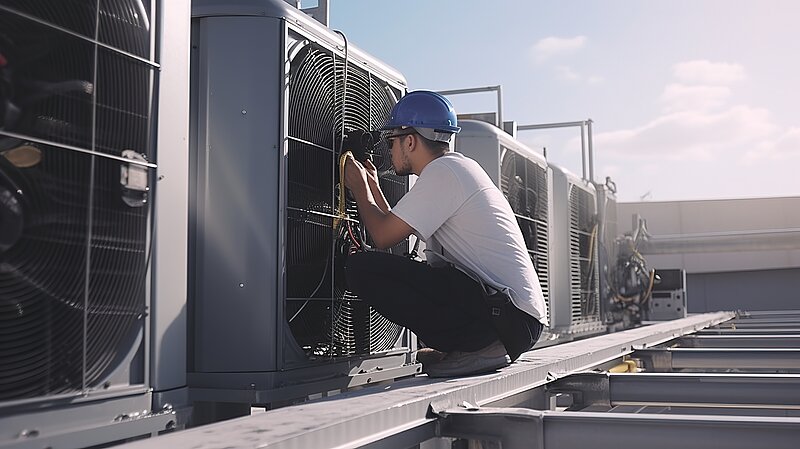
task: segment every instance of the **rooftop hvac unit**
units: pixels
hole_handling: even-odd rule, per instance
[[[0,2],[0,422],[0,446],[29,443],[34,436],[38,446],[89,446],[163,430],[171,416],[150,413],[148,310],[155,306],[148,295],[151,247],[151,188],[156,159],[152,143],[153,91],[157,67],[151,55],[153,5],[133,0],[35,2],[6,0]],[[113,425],[118,429],[112,435],[106,428]]]
[[[554,332],[574,336],[603,332],[605,328],[600,315],[598,255],[597,249],[599,236],[596,191],[594,185],[558,166],[551,164],[553,176],[553,230],[551,252],[551,293],[552,311],[551,326]]]
[[[618,233],[616,187],[608,178],[606,184],[594,183],[597,195],[598,224],[597,239],[599,282],[599,294],[601,318],[609,325],[613,323],[617,327],[624,328],[629,327],[632,323],[623,317],[621,312],[612,307],[614,291],[611,283],[613,276],[613,271],[617,260],[618,252],[616,241]]]
[[[482,121],[470,120],[463,120],[458,122],[462,129],[455,139],[455,150],[477,161],[501,190],[508,200],[515,214],[540,282],[547,307],[548,320],[551,312],[551,271],[549,259],[551,227],[550,223],[552,180],[546,161],[543,157],[495,126]]]
[[[341,135],[380,128],[406,87],[402,75],[348,44],[343,38],[282,1],[257,0],[223,1],[193,1],[192,48],[192,99],[193,223],[190,233],[193,243],[194,280],[190,284],[194,322],[190,383],[196,398],[207,401],[266,403],[413,374],[418,367],[409,363],[410,333],[386,319],[346,289],[343,267],[349,247],[336,231]],[[407,190],[407,179],[394,175],[385,142],[370,149],[389,203],[394,205]],[[353,200],[347,199],[344,232],[357,234],[363,232]],[[397,255],[409,251],[406,241],[389,250]]]

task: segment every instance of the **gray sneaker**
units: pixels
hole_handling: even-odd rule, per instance
[[[437,362],[428,363],[423,365],[424,372],[430,377],[452,377],[490,372],[503,367],[508,366],[511,362],[504,345],[499,341],[497,341],[478,351],[470,352],[454,351],[447,354],[444,358]]]

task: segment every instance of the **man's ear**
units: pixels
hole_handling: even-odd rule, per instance
[[[409,137],[411,137],[411,142],[409,145],[408,151],[413,151],[419,147],[417,146],[421,143],[420,142],[419,140],[420,136],[416,134],[410,134]]]

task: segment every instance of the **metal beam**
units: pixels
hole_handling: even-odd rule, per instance
[[[774,417],[641,414],[574,412],[543,412],[544,448],[575,449],[616,449],[620,447],[645,447],[649,449],[706,449],[716,447],[735,449],[768,448],[773,449],[796,449],[800,436],[800,418]]]
[[[594,159],[593,148],[592,125],[593,121],[590,119],[581,121],[522,125],[517,126],[517,131],[552,129],[557,128],[576,127],[580,128],[582,166],[582,179],[594,182]],[[588,140],[588,157],[587,154],[587,138]],[[587,162],[588,164],[588,176],[587,173]]]
[[[755,318],[778,317],[787,317],[789,316],[800,317],[800,310],[775,310],[753,311],[747,311],[739,312],[738,315],[740,317],[751,317]]]
[[[256,414],[242,418],[187,430],[145,441],[132,443],[124,447],[145,449],[182,447],[207,448],[236,447],[290,448],[323,447],[387,447],[410,446],[409,441],[422,442],[435,437],[434,428],[435,418],[428,413],[432,403],[439,404],[438,409],[445,410],[465,401],[482,406],[500,403],[511,405],[507,401],[557,378],[620,358],[632,352],[634,347],[653,346],[708,326],[733,318],[733,313],[719,312],[689,317],[527,352],[515,363],[495,373],[485,375],[439,380],[421,376],[396,382],[390,385],[362,389],[307,403]]]
[[[699,330],[695,333],[698,335],[773,335],[793,335],[798,333],[798,328],[790,328],[792,327],[783,328],[720,328],[715,327]]]
[[[756,349],[752,348],[744,349],[716,348],[652,348],[635,351],[633,357],[646,359],[646,367],[657,370],[686,369],[742,369],[765,370],[800,371],[800,349]]]
[[[609,388],[610,402],[613,406],[620,405],[650,405],[709,407],[768,408],[800,409],[800,375],[780,374],[707,374],[685,373],[633,373],[629,374],[609,374]]]
[[[792,320],[737,320],[726,323],[717,327],[722,329],[735,328],[759,328],[761,329],[795,327],[800,326],[800,320],[790,319]]]
[[[698,348],[800,348],[800,334],[789,334],[787,335],[699,335],[685,336],[680,338],[675,342],[681,347]]]
[[[800,418],[776,417],[709,416],[577,412],[545,412],[516,408],[486,409],[476,408],[454,408],[437,412],[440,417],[438,436],[498,442],[503,449],[587,449],[616,449],[620,447],[646,447],[650,449],[707,449],[711,447],[723,447],[727,449],[746,449],[768,447],[772,449],[795,449],[800,438]]]
[[[662,235],[651,236],[640,245],[640,252],[647,255],[666,254],[676,254],[706,252],[759,251],[800,249],[800,228],[790,228],[790,229],[734,231],[694,234]]]

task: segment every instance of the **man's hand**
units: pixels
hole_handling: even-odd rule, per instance
[[[368,173],[364,166],[354,158],[352,154],[347,154],[345,164],[345,186],[353,192],[357,196],[365,191],[369,189],[367,182]],[[370,166],[374,167],[370,162]]]
[[[367,176],[369,181],[374,181],[377,185],[379,182],[378,174],[377,169],[373,164],[370,156],[366,156],[368,157],[363,165],[366,171]]]
[[[413,229],[401,219],[392,214],[384,196],[377,181],[377,171],[375,167],[369,160],[362,165],[351,154],[347,154],[345,162],[345,172],[344,181],[345,185],[352,193],[358,207],[360,216],[376,247],[380,249],[390,248],[412,233]]]

